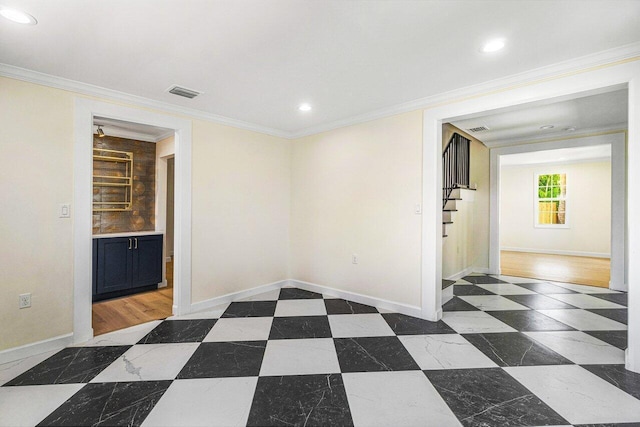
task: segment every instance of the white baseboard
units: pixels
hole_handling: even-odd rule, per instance
[[[172,260],[172,256],[168,256],[165,258],[165,262],[171,262]]]
[[[228,303],[249,297],[272,290],[280,288],[287,284],[288,280],[283,280],[240,291],[227,294],[222,296],[209,299],[191,304],[190,313],[206,310],[215,307],[219,305]]]
[[[446,278],[444,279],[449,280],[457,280],[468,275],[472,273],[476,273],[487,274],[489,273],[489,269],[486,267],[476,267],[472,266],[465,269]]]
[[[352,292],[340,290],[312,283],[296,280],[288,280],[286,284],[302,289],[338,297],[363,304],[385,309],[412,316],[422,318],[422,311],[420,307],[395,302],[379,298],[364,295]]]
[[[168,286],[168,283],[166,279],[164,280],[160,283],[159,283],[157,287],[159,288],[157,289],[163,288]]]
[[[505,251],[521,252],[534,253],[556,255],[579,256],[585,257],[606,258],[610,258],[610,253],[589,252],[581,251],[568,251],[564,250],[542,249],[528,248],[506,247],[501,247],[500,250]]]
[[[48,339],[17,347],[11,348],[6,350],[0,351],[0,364],[10,362],[42,353],[53,350],[61,349],[72,344],[73,342],[73,333],[62,335]]]

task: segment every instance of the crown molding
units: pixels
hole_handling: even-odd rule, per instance
[[[73,92],[88,96],[97,97],[108,100],[123,102],[137,106],[150,108],[167,113],[177,114],[242,129],[282,138],[291,138],[288,132],[218,115],[198,110],[158,101],[98,86],[51,75],[6,64],[0,62],[0,76],[7,77],[28,82]]]
[[[155,109],[163,112],[177,114],[225,125],[287,139],[295,139],[365,122],[408,112],[430,108],[488,94],[534,84],[542,81],[593,70],[599,67],[616,65],[622,62],[640,60],[640,41],[615,48],[591,54],[501,78],[418,99],[319,125],[293,131],[289,131],[267,127],[198,110],[179,106],[97,86],[0,63],[0,76],[7,77],[78,93]]]
[[[431,108],[436,106],[458,102],[470,98],[538,83],[542,81],[590,71],[605,66],[613,66],[623,62],[640,60],[640,41],[630,44],[568,60],[501,78],[410,101],[386,108],[380,109],[321,125],[302,129],[291,133],[289,137],[295,139],[328,131],[343,127],[404,113]]]

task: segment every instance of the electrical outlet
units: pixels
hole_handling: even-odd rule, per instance
[[[31,307],[31,293],[26,293],[24,294],[20,294],[19,297],[19,307],[20,309],[24,308],[28,308]]]
[[[354,264],[358,264],[358,256],[357,254],[353,254],[352,257],[352,263]]]

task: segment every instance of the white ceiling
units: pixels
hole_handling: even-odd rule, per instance
[[[588,161],[607,160],[611,159],[611,145],[600,145],[598,146],[588,146],[572,148],[567,148],[515,154],[500,156],[500,166],[515,166],[539,164],[560,163],[575,163]]]
[[[2,0],[3,5],[22,9],[38,18],[37,26],[21,26],[2,19],[0,23],[0,63],[11,65],[237,120],[287,134],[324,127],[359,116],[451,90],[488,81],[640,41],[640,0],[523,0],[515,1],[453,0],[431,1],[321,0]],[[508,47],[495,55],[480,54],[479,46],[489,37],[506,37]],[[164,92],[174,83],[205,93],[190,101]],[[296,110],[301,102],[309,102],[315,109],[305,113]]]
[[[628,120],[628,91],[624,89],[611,92],[558,101],[549,100],[542,102],[528,104],[495,112],[491,112],[474,118],[450,121],[453,125],[477,138],[490,148],[518,143],[533,142],[537,140],[564,137],[615,128],[626,128]],[[484,126],[490,130],[473,132],[468,129]],[[541,129],[541,127],[552,125],[552,129]]]

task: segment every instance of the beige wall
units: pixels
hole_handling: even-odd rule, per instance
[[[302,138],[293,142],[292,148],[291,237],[291,278],[405,304],[420,305],[421,227],[421,216],[414,213],[414,205],[421,202],[422,130],[422,112],[411,112]],[[360,262],[356,265],[352,264],[352,254],[357,254]]]
[[[447,225],[447,233],[448,237],[443,239],[442,274],[444,278],[451,277],[466,270],[485,271],[489,266],[489,247],[490,243],[489,230],[490,215],[489,208],[490,187],[489,178],[490,161],[489,150],[482,142],[452,125],[446,123],[443,127],[443,146],[444,148],[455,131],[471,140],[470,149],[470,185],[476,187],[476,192],[466,192],[465,200],[459,204],[459,211],[453,213],[453,224]]]
[[[72,332],[72,308],[73,286],[72,261],[73,257],[72,234],[72,219],[58,218],[58,204],[72,202],[73,185],[73,97],[67,92],[0,77],[0,155],[3,160],[0,172],[0,295],[0,350],[38,341]],[[18,294],[32,293],[32,308],[18,309]]]
[[[192,257],[193,262],[192,275],[193,284],[192,303],[288,278],[289,207],[290,203],[290,141],[207,122],[194,121],[193,127],[192,222]]]
[[[0,350],[36,342],[73,332],[73,244],[72,240],[73,206],[71,219],[58,219],[58,205],[72,202],[73,190],[74,98],[79,94],[6,78],[0,78],[0,154],[5,161],[0,171],[0,268]],[[289,229],[290,165],[290,141],[193,119],[193,175],[192,299],[197,301],[287,278]],[[18,310],[18,294],[32,292],[32,308]]]
[[[597,161],[599,162],[554,165],[516,166],[506,166],[501,168],[500,208],[500,248],[533,249],[543,251],[550,251],[604,254],[610,254],[611,176],[611,161]],[[534,226],[535,215],[534,206],[534,182],[536,173],[567,173],[567,200],[568,228],[538,228]]]

